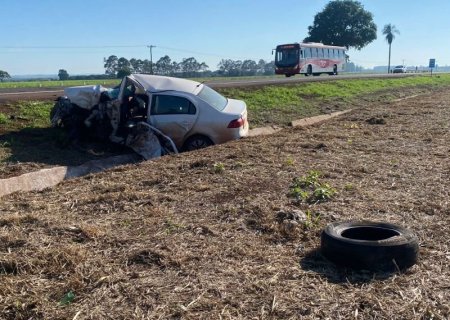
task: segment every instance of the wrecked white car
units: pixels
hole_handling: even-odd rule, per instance
[[[86,135],[101,139],[108,139],[113,142],[127,145],[146,159],[156,157],[168,152],[178,152],[178,150],[192,150],[241,138],[248,134],[247,108],[245,102],[226,98],[204,84],[185,79],[139,74],[134,74],[123,79],[119,88],[109,89],[98,86],[85,86],[66,88],[64,96],[58,99],[50,115],[53,126],[62,126],[67,130],[69,139],[77,139]]]

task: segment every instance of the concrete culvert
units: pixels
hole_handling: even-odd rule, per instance
[[[321,241],[321,250],[323,255],[329,260],[339,266],[357,269],[362,269],[374,271],[390,271],[403,270],[409,268],[417,262],[419,249],[418,246],[418,240],[412,232],[404,228],[389,223],[362,221],[350,221],[348,222],[339,222],[328,225],[322,232]]]

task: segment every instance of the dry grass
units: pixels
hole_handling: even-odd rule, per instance
[[[13,195],[0,199],[0,313],[2,319],[131,319],[135,318],[162,319],[446,319],[450,317],[450,277],[449,208],[450,166],[449,157],[450,90],[387,104],[371,104],[333,121],[306,129],[288,129],[269,137],[258,137],[230,143],[204,150],[124,167],[66,182],[53,189],[40,192]],[[320,231],[329,222],[348,219],[388,220],[412,229],[420,239],[420,259],[418,264],[402,274],[375,274],[338,269],[321,257],[318,251]],[[324,180],[339,192],[330,201],[314,204],[302,203],[288,196],[293,178],[303,176],[310,170],[320,170]],[[280,219],[279,211],[301,210],[315,219],[298,223]],[[60,303],[70,291],[76,296],[71,303]]]

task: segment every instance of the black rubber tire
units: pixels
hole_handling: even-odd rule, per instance
[[[292,76],[292,74],[285,74],[285,78],[286,76],[287,78]]]
[[[208,137],[201,135],[195,135],[187,139],[183,146],[182,150],[185,151],[191,151],[208,147],[215,144]]]
[[[313,74],[312,71],[312,66],[310,65],[308,65],[307,72],[306,74],[309,76],[311,76]]]
[[[338,75],[338,70],[337,65],[334,65],[333,69],[333,73],[334,75]]]
[[[409,268],[417,262],[419,249],[418,244],[418,239],[407,229],[388,223],[361,221],[350,221],[330,224],[323,231],[321,237],[321,251],[324,257],[337,265],[354,269],[362,269],[376,271],[388,271],[403,270]]]

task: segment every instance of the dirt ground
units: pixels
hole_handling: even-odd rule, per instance
[[[448,89],[395,102],[372,104],[325,123],[307,128],[286,129],[271,136],[254,137],[198,151],[127,166],[65,182],[54,188],[40,192],[14,194],[0,200],[0,318],[9,319],[448,319],[450,315],[450,241],[448,236],[450,227],[450,168],[449,155],[450,93]],[[329,222],[359,219],[392,222],[411,229],[421,241],[419,263],[403,273],[384,274],[340,269],[324,259],[318,250],[321,231]],[[330,201],[316,204],[300,203],[288,195],[293,178],[304,176],[310,170],[320,170],[323,179],[339,192]],[[300,224],[278,219],[280,211],[302,210],[309,218]]]

